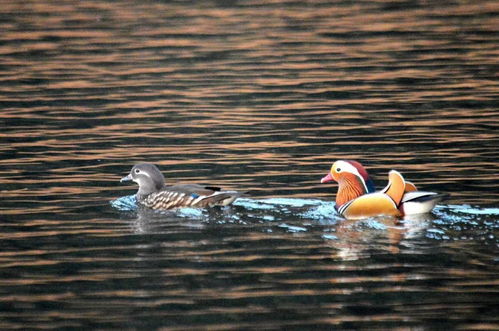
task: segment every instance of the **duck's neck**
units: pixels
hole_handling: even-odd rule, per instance
[[[144,189],[141,187],[140,187],[136,194],[136,197],[138,201],[142,201],[146,199],[147,197],[153,193],[157,192],[158,191],[148,188],[149,189]]]
[[[142,183],[142,185],[139,185],[139,190],[138,190],[136,195],[138,199],[144,199],[151,194],[157,192],[161,191],[164,187],[165,186],[164,182],[156,181],[158,182],[150,182]]]
[[[363,195],[367,193],[363,184],[356,176],[343,176],[338,182],[339,186],[337,195],[336,196],[336,206],[339,207],[346,203]]]

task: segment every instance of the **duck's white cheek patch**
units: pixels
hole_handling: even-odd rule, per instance
[[[146,173],[147,172],[142,172],[141,175],[151,178],[150,174]]]

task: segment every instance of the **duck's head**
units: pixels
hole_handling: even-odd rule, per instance
[[[164,187],[165,183],[164,177],[160,171],[155,165],[148,163],[141,163],[133,166],[129,174],[121,179],[120,182],[133,181],[139,185],[138,195],[147,195],[160,190]]]
[[[339,188],[337,198],[337,204],[340,205],[364,194],[375,192],[374,184],[364,167],[359,162],[351,160],[339,160],[334,162],[329,173],[321,179],[321,183],[324,183],[334,181],[338,182]]]

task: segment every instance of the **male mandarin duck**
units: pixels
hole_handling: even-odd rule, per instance
[[[121,179],[120,182],[133,181],[140,186],[136,195],[137,201],[140,205],[149,208],[159,210],[166,210],[183,207],[187,207],[200,208],[218,206],[226,206],[232,203],[244,193],[236,191],[223,191],[217,187],[188,184],[167,186],[163,175],[155,165],[148,163],[135,164],[129,174]]]
[[[389,173],[389,181],[387,186],[383,190],[375,192],[373,183],[364,167],[358,162],[350,160],[338,160],[332,166],[330,171],[326,176],[322,178],[321,183],[329,182],[335,180],[339,185],[335,207],[339,214],[350,219],[356,219],[381,215],[394,216],[399,216],[428,213],[434,208],[436,204],[444,199],[448,195],[431,192],[418,191],[415,185],[410,182],[404,180],[403,176],[398,172],[392,169]]]

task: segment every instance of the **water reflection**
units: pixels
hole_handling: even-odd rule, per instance
[[[241,198],[230,207],[209,210],[186,208],[173,211],[155,211],[137,208],[134,196],[125,196],[110,202],[113,207],[124,212],[123,217],[133,219],[132,228],[139,233],[162,233],[164,227],[172,225],[200,229],[205,229],[213,225],[220,226],[249,226],[262,233],[288,233],[298,237],[307,232],[319,237],[340,252],[338,256],[344,255],[350,259],[357,259],[355,252],[365,257],[366,251],[374,249],[386,250],[395,254],[399,252],[401,246],[410,247],[412,241],[427,238],[444,241],[465,240],[480,240],[484,242],[493,242],[496,238],[494,220],[499,212],[494,208],[478,208],[460,205],[454,206],[441,205],[436,207],[435,213],[407,216],[402,219],[390,217],[378,217],[361,220],[346,220],[337,214],[334,208],[334,203],[315,199],[299,199],[285,198],[255,199]],[[462,215],[485,215],[481,222],[473,221],[474,217]],[[468,231],[474,233],[476,237],[468,237]],[[454,233],[457,229],[459,234]]]

